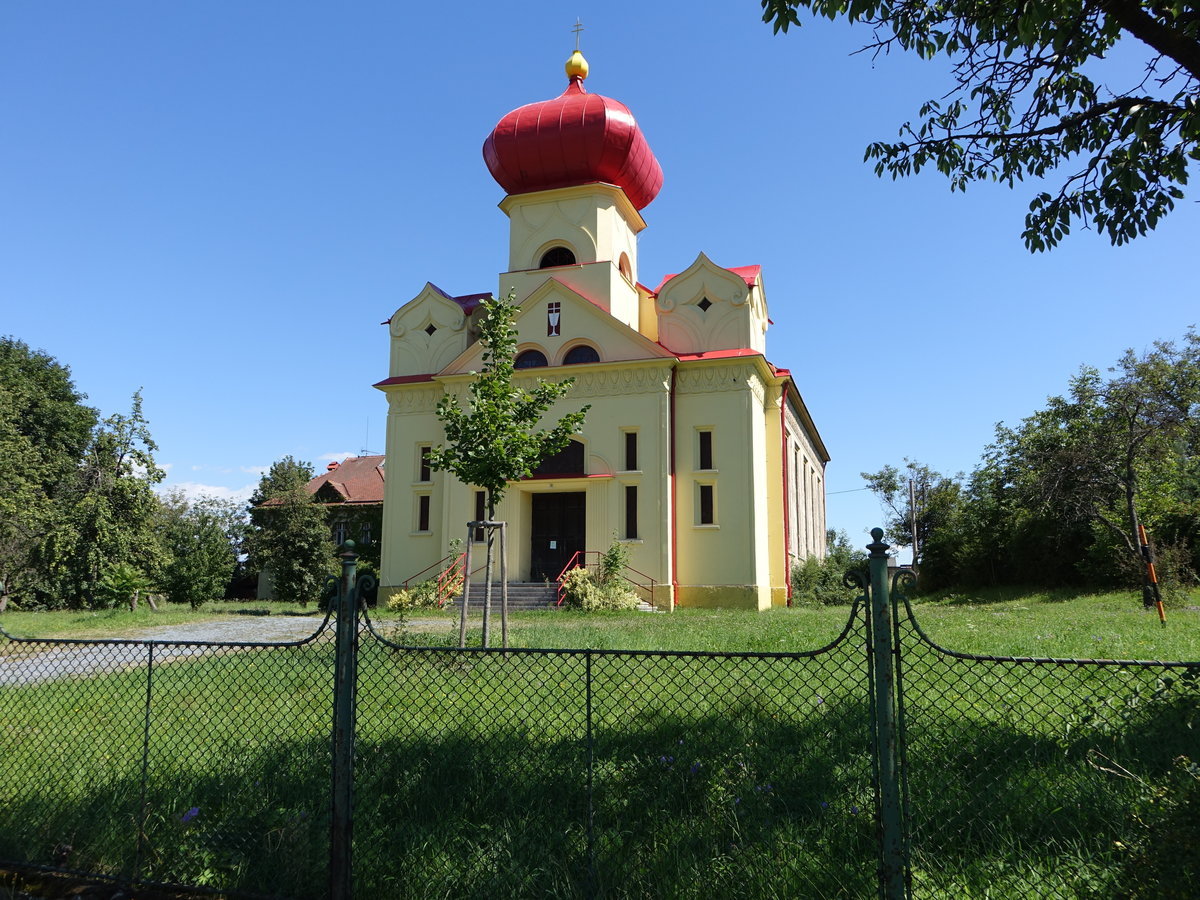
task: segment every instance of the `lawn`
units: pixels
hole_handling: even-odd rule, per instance
[[[913,605],[918,622],[933,641],[956,651],[996,655],[1167,660],[1200,660],[1200,593],[1185,605],[1167,609],[1167,626],[1160,626],[1156,612],[1144,610],[1139,597],[1131,592],[1089,593],[997,589],[916,599]],[[846,606],[779,608],[752,614],[735,610],[680,609],[671,614],[617,613],[579,614],[561,610],[514,613],[510,620],[512,642],[521,647],[751,651],[794,651],[814,649],[834,640],[844,627],[851,608]],[[206,604],[197,610],[175,604],[161,604],[158,613],[141,604],[138,610],[27,612],[11,610],[0,616],[0,628],[21,637],[130,638],[149,628],[240,617],[309,615],[319,622],[315,609],[275,601],[231,601]],[[390,636],[406,630],[405,643],[443,643],[456,633],[456,615],[450,612],[423,609],[410,614],[407,626],[396,614],[378,609],[371,614],[382,632]],[[473,609],[471,619],[477,642],[479,613]],[[494,610],[494,634],[499,637],[499,613]]]
[[[594,652],[459,653],[451,647],[453,619],[447,614],[377,621],[385,641],[364,635],[360,667],[355,809],[356,889],[361,896],[528,897],[857,897],[871,894],[875,870],[870,711],[861,616],[845,641],[815,654],[844,630],[850,607],[761,612],[689,610],[667,614],[524,613],[512,617],[514,647],[593,648]],[[157,655],[152,675],[131,655],[106,675],[0,688],[0,746],[7,776],[0,784],[0,859],[72,867],[297,897],[320,897],[327,858],[332,648],[325,639],[302,647],[186,659]],[[1047,665],[950,659],[922,644],[905,621],[903,668],[915,897],[1076,897],[1169,896],[1171,885],[1194,885],[1194,851],[1197,792],[1176,757],[1200,758],[1200,691],[1186,670],[1159,667]],[[1197,610],[1170,609],[1165,630],[1129,595],[944,597],[915,606],[931,637],[955,650],[1017,655],[1197,658]],[[743,655],[676,654],[667,650],[735,651]],[[403,637],[421,650],[394,647],[388,638]]]

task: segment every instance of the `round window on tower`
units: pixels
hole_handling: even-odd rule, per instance
[[[543,254],[539,263],[538,268],[542,269],[546,268],[564,266],[576,264],[576,258],[574,253],[568,248],[564,246],[556,246],[550,248]]]

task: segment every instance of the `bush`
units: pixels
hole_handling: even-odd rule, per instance
[[[583,568],[572,569],[563,578],[563,604],[587,612],[605,610],[630,610],[638,608],[639,598],[622,573],[627,564],[628,550],[626,546],[615,541],[601,557],[595,573]]]
[[[852,570],[866,572],[866,555],[853,548],[846,533],[832,530],[827,531],[827,553],[823,560],[810,557],[793,567],[791,575],[793,594],[793,605],[810,605],[815,606],[852,603],[859,590],[845,587],[843,578],[846,572]]]
[[[389,590],[386,602],[387,610],[401,612],[417,609],[436,609],[441,607],[445,601],[455,596],[462,590],[463,582],[461,574],[456,574],[439,583],[444,572],[431,578],[416,584],[409,588],[393,588]]]
[[[134,595],[143,593],[149,589],[149,581],[139,568],[131,564],[122,562],[108,566],[96,587],[94,607],[103,608],[113,608],[129,603]]]

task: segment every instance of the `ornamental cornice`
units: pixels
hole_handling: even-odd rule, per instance
[[[440,385],[421,384],[403,389],[394,389],[388,392],[389,404],[389,411],[397,413],[408,413],[431,412],[435,409],[438,401],[444,393]]]
[[[656,393],[666,391],[669,386],[669,368],[657,367],[610,368],[572,373],[576,380],[567,398],[586,397],[597,397],[637,393]]]
[[[764,396],[764,386],[756,365],[740,364],[736,365],[706,366],[680,366],[677,384],[677,390],[681,393],[703,393],[751,389],[761,402]]]

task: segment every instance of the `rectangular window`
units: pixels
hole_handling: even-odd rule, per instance
[[[698,468],[702,470],[710,470],[714,468],[713,453],[712,431],[705,430],[698,432],[699,442],[699,464]]]
[[[475,491],[475,521],[483,521],[486,517],[486,512],[485,491]],[[476,542],[483,542],[485,539],[484,529],[478,526],[474,531],[473,540]]]
[[[714,499],[714,486],[710,484],[704,484],[699,486],[699,524],[704,525],[710,525],[715,523]]]
[[[628,431],[624,433],[625,443],[625,465],[624,467],[626,471],[634,471],[638,470],[638,434],[634,431]]]
[[[431,497],[427,494],[418,495],[418,513],[417,530],[421,532],[426,532],[430,531],[430,509]]]
[[[372,540],[372,526],[370,522],[366,522],[361,525],[360,532],[360,539],[363,544],[370,544]]]
[[[346,524],[343,522],[337,522],[332,529],[333,542],[339,546],[345,542],[346,538]]]
[[[636,539],[638,535],[637,496],[637,486],[627,485],[625,489],[625,527],[624,538],[629,539]]]
[[[419,476],[418,480],[421,482],[427,482],[431,481],[431,469],[429,461],[429,456],[431,449],[430,445],[420,447]]]

